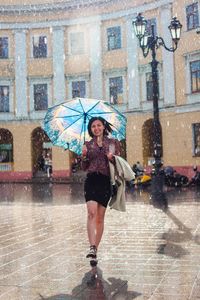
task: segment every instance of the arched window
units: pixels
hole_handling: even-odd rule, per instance
[[[13,138],[12,134],[9,130],[1,128],[0,131],[0,171],[10,171],[12,170],[13,162]]]

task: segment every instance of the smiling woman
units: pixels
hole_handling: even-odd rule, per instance
[[[108,138],[108,134],[112,132],[111,126],[106,120],[101,117],[92,117],[88,124],[88,133],[92,138],[90,141],[85,143],[82,151],[83,169],[88,171],[84,186],[84,191],[88,214],[87,223],[87,228],[88,238],[90,245],[90,249],[86,257],[90,259],[90,264],[93,266],[97,264],[97,249],[100,243],[103,234],[104,226],[104,218],[107,206],[111,196],[111,187],[110,178],[109,161],[114,163],[114,155],[120,155],[121,151],[120,143],[116,139]]]

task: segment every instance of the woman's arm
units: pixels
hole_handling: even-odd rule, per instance
[[[115,138],[115,155],[120,156],[121,154],[121,143],[117,140]]]
[[[86,144],[82,146],[84,147],[82,149],[81,164],[81,168],[85,171],[88,169],[89,165],[88,152]]]

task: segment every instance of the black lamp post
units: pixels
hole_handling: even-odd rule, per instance
[[[182,25],[176,17],[173,17],[169,26],[168,27],[170,31],[173,43],[173,47],[168,48],[165,43],[162,37],[156,36],[152,25],[152,32],[150,35],[147,31],[147,22],[141,14],[138,14],[137,18],[132,22],[137,38],[139,39],[140,47],[142,50],[144,58],[148,56],[150,49],[152,56],[151,67],[152,71],[153,93],[153,143],[154,153],[153,153],[155,161],[154,164],[155,172],[154,177],[152,181],[152,197],[156,200],[162,200],[163,196],[163,177],[161,174],[160,169],[162,165],[162,159],[161,161],[162,153],[162,147],[161,128],[159,118],[158,95],[158,73],[157,68],[158,62],[156,59],[156,50],[162,45],[167,51],[174,52],[177,48],[178,42],[180,38],[181,31]]]

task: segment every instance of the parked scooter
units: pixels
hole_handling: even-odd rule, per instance
[[[196,174],[192,177],[190,183],[189,181],[189,185],[194,186],[200,186],[200,170],[199,172],[197,166],[195,166],[194,165],[193,170],[195,173]]]
[[[179,187],[188,186],[189,182],[189,180],[187,176],[183,175],[180,174],[176,172],[176,171],[173,167],[169,166],[168,166],[164,168],[164,176],[165,183],[167,186],[174,187]]]
[[[145,174],[145,171],[143,167],[138,161],[136,164],[134,164],[132,168],[134,173],[135,173],[135,178],[133,182],[134,185],[139,185],[146,186],[150,184],[151,182],[151,176],[147,174]]]

